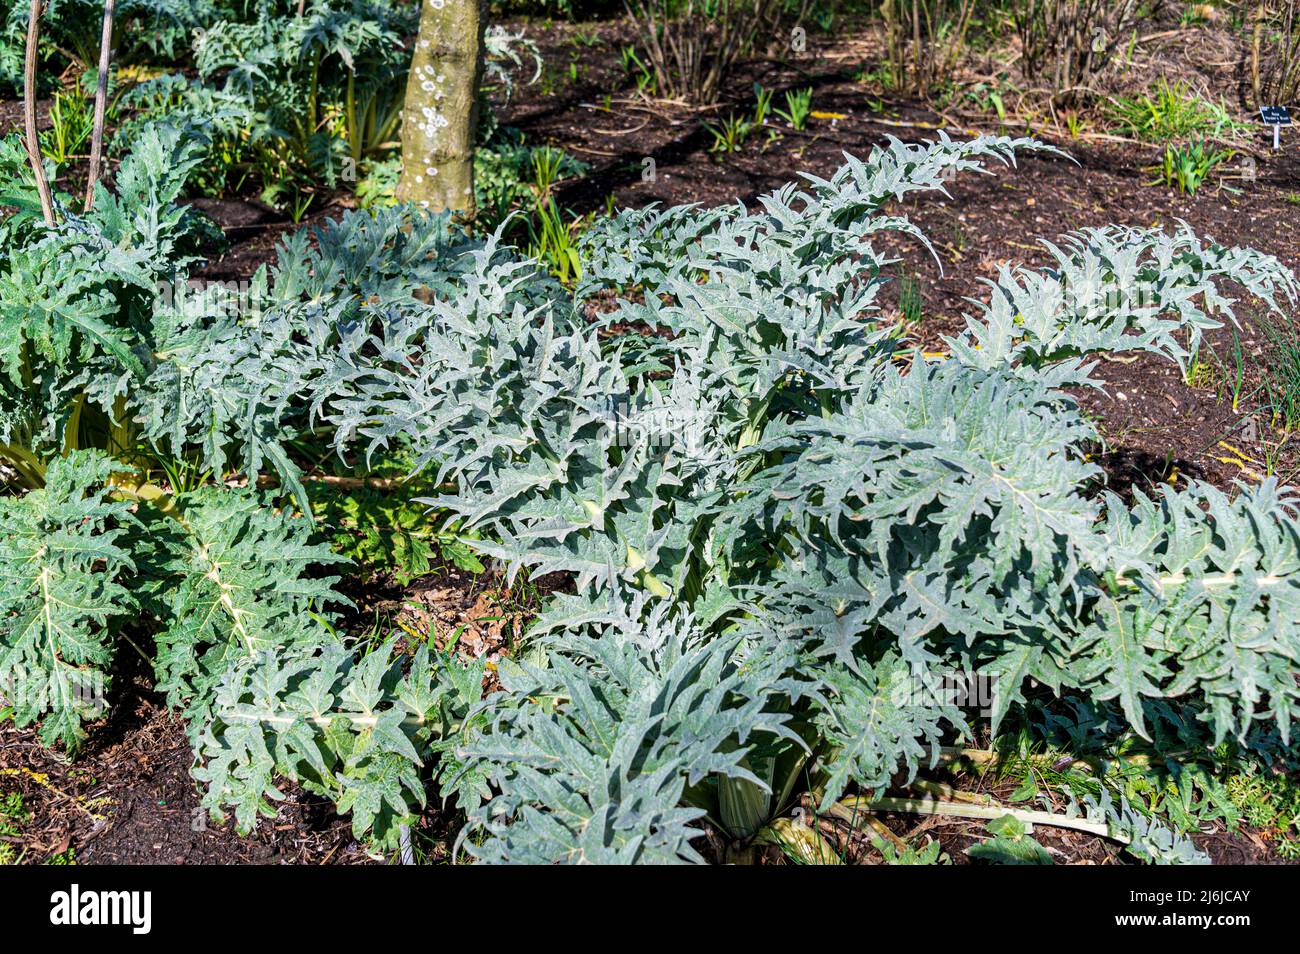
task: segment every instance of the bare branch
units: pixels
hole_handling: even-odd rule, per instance
[[[110,63],[112,58],[112,43],[115,0],[105,0],[93,122],[92,141],[89,165],[89,172],[83,209],[88,212],[93,208],[95,186],[100,176]]]
[[[45,222],[52,227],[55,223],[54,212],[50,187],[45,175],[39,143],[36,121],[36,72],[39,36],[39,25],[42,8],[41,0],[31,0],[25,55],[24,86],[24,105],[25,143],[32,168]]]

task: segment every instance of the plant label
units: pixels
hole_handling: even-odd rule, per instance
[[[1273,147],[1276,152],[1280,147],[1280,130],[1283,125],[1291,125],[1292,122],[1288,108],[1284,106],[1263,106],[1260,110],[1261,116],[1264,123],[1273,126]]]

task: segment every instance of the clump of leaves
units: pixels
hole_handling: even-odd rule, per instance
[[[1255,766],[1249,770],[1234,775],[1227,780],[1227,793],[1240,811],[1244,820],[1262,833],[1281,857],[1292,861],[1300,859],[1300,788],[1289,774]]]
[[[41,720],[40,737],[47,745],[59,741],[74,750],[85,737],[83,723],[104,714],[109,668],[116,650],[114,629],[134,605],[127,584],[136,567],[123,539],[134,523],[126,503],[112,500],[104,486],[113,468],[110,459],[91,452],[52,462],[44,487],[0,505],[0,690],[18,726]]]
[[[1164,144],[1196,137],[1230,137],[1247,130],[1249,126],[1234,119],[1223,104],[1210,101],[1201,96],[1184,80],[1171,80],[1161,77],[1151,92],[1132,97],[1120,97],[1112,102],[1109,113],[1119,132],[1142,140]]]
[[[997,864],[1022,865],[1047,865],[1053,863],[1051,854],[1030,835],[1028,826],[1013,815],[1006,815],[987,823],[986,828],[991,837],[968,847],[967,853],[972,859]]]
[[[453,737],[478,699],[484,663],[466,665],[421,646],[408,661],[387,644],[358,659],[345,645],[328,643],[321,648],[295,652],[273,651],[238,661],[226,671],[214,695],[213,718],[202,729],[195,751],[202,763],[194,777],[209,786],[203,803],[219,822],[232,807],[240,830],[250,832],[259,816],[275,817],[273,802],[283,799],[274,779],[282,776],[334,800],[341,812],[351,812],[355,834],[391,848],[397,845],[398,825],[413,823],[412,807],[425,805],[425,784],[419,772],[439,740]],[[459,788],[452,784],[444,794],[463,792],[461,808],[474,808],[482,789],[474,782]]]
[[[1204,139],[1198,139],[1184,144],[1166,146],[1160,161],[1152,169],[1157,175],[1156,181],[1188,195],[1194,195],[1218,167],[1230,160],[1234,154],[1231,150],[1209,147]]]
[[[880,853],[886,864],[907,866],[922,865],[951,864],[951,859],[943,851],[939,840],[927,837],[924,844],[920,849],[909,844],[900,848],[890,841],[877,836],[872,839],[871,845]]]
[[[483,573],[485,567],[470,545],[451,532],[434,530],[430,526],[427,506],[415,500],[423,491],[417,485],[396,491],[364,487],[313,495],[313,506],[320,526],[328,533],[331,549],[354,563],[377,572],[391,573],[398,585],[405,585],[415,578],[429,574],[439,559],[470,573]]]

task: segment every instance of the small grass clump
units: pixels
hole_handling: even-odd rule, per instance
[[[1263,363],[1264,379],[1263,387],[1264,403],[1271,411],[1274,426],[1289,432],[1300,425],[1300,331],[1296,330],[1293,322],[1283,325],[1276,321],[1265,319],[1260,323],[1268,339],[1270,359]]]
[[[1294,780],[1283,774],[1272,775],[1261,772],[1251,772],[1232,776],[1227,783],[1227,791],[1233,803],[1239,810],[1244,821],[1260,830],[1281,858],[1291,861],[1300,860],[1300,788]]]
[[[29,813],[25,806],[22,794],[18,792],[12,792],[0,796],[0,865],[17,864],[21,856],[17,855],[13,842],[8,839],[17,839],[21,834],[21,827],[29,820]]]
[[[1146,142],[1169,143],[1195,136],[1204,137],[1232,137],[1247,128],[1245,124],[1233,118],[1222,103],[1217,104],[1200,96],[1183,80],[1168,81],[1162,78],[1152,92],[1133,97],[1119,97],[1112,101],[1109,116],[1118,132]]]

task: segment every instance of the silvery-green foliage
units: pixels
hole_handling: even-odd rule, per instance
[[[579,239],[579,251],[585,267],[577,288],[578,297],[586,298],[606,287],[621,288],[641,285],[648,289],[657,288],[683,273],[684,260],[722,221],[737,214],[731,206],[705,209],[693,204],[661,208],[654,204],[644,208],[621,210],[614,216],[597,220]]]
[[[710,394],[711,378],[699,361],[655,385],[629,382],[616,354],[605,354],[596,333],[582,328],[572,306],[531,263],[503,259],[493,240],[471,256],[474,264],[461,275],[459,293],[404,308],[401,315],[338,354],[323,378],[318,416],[333,425],[340,450],[361,443],[370,457],[400,441],[409,447],[418,468],[427,468],[456,489],[428,502],[460,519],[462,528],[491,532],[477,547],[506,561],[512,573],[522,566],[539,573],[560,570],[575,574],[581,587],[620,579],[660,588],[678,585],[684,577],[687,542],[679,529],[690,521],[669,519],[682,487],[694,478],[716,480],[720,453],[709,435],[724,418]],[[702,513],[698,499],[686,504]]]
[[[770,419],[806,415],[835,404],[897,347],[897,332],[871,324],[881,280],[858,281],[812,264],[801,278],[790,277],[788,284],[773,284],[762,262],[752,261],[745,267],[720,267],[702,282],[673,279],[638,304],[626,304],[605,318],[606,323],[650,327],[669,334],[644,342],[630,371],[639,375],[693,365],[707,370],[713,380],[712,388],[725,399],[721,409],[726,419],[723,437],[730,448],[754,443]],[[755,258],[781,254],[768,249],[755,252]],[[863,260],[850,270],[859,271],[870,258],[864,249]]]
[[[423,304],[412,295],[420,287],[437,296],[451,295],[461,274],[472,267],[481,245],[450,225],[448,216],[436,216],[402,207],[350,214],[322,228],[294,234],[278,248],[275,263],[259,271],[245,289],[206,288],[159,303],[157,322],[167,330],[161,348],[164,358],[135,398],[145,437],[165,452],[179,458],[196,450],[202,464],[216,473],[236,468],[252,475],[273,469],[303,507],[308,503],[285,445],[306,431],[319,426],[338,426],[349,437],[358,422],[327,413],[326,402],[342,403],[370,380],[369,376],[406,361],[409,349],[421,346]],[[378,399],[372,390],[365,391],[367,412]]]
[[[174,499],[174,517],[154,516],[147,539],[139,549],[149,549],[149,582],[143,589],[147,607],[161,622],[154,665],[157,688],[166,693],[169,704],[186,708],[195,735],[208,714],[214,687],[234,662],[255,658],[277,648],[318,646],[327,631],[319,615],[329,604],[347,602],[332,589],[337,578],[313,575],[318,567],[342,561],[325,546],[309,542],[313,529],[310,519],[273,511],[266,496],[245,491],[206,489]]]
[[[735,638],[707,638],[688,616],[675,615],[662,603],[638,621],[612,622],[557,634],[547,642],[548,663],[543,669],[526,663],[502,671],[503,695],[487,701],[496,707],[491,725],[464,746],[464,756],[485,764],[500,793],[471,816],[471,824],[487,837],[463,841],[466,850],[482,861],[502,863],[673,863],[702,861],[691,843],[704,810],[683,805],[689,790],[726,776],[764,785],[742,762],[747,750],[764,738],[792,738],[785,715],[765,710],[779,666],[738,665]]]
[[[1046,610],[1068,601],[1074,574],[1103,551],[1094,527],[1098,509],[1079,490],[1100,471],[1082,460],[1076,446],[1095,434],[1068,398],[1033,382],[963,368],[951,361],[931,366],[918,360],[908,371],[889,365],[837,414],[805,420],[771,436],[755,452],[778,455],[778,461],[756,475],[723,520],[748,522],[773,535],[794,534],[796,551],[761,589],[788,612],[812,613],[822,634],[822,653],[849,662],[857,641],[878,624],[897,639],[905,660],[920,666],[931,660],[924,637],[933,632],[998,638],[1040,625]]]
[[[1231,735],[1243,742],[1260,719],[1278,730],[1285,745],[1300,691],[1294,674],[1300,654],[1300,528],[1296,499],[1270,479],[1258,487],[1242,487],[1232,499],[1209,485],[1197,483],[1182,491],[1167,489],[1154,500],[1138,493],[1131,509],[1108,497],[1105,530],[1110,550],[1102,579],[1091,586],[1092,600],[1072,645],[1071,682],[1091,692],[1098,700],[1117,699],[1134,728],[1146,735],[1143,700],[1190,698],[1205,703],[1200,719],[1211,727],[1216,743]]]
[[[134,605],[127,587],[135,566],[123,539],[134,523],[125,503],[111,500],[107,488],[113,462],[98,453],[77,452],[50,464],[45,487],[16,498],[0,498],[0,692],[19,726],[41,720],[40,737],[47,745],[59,740],[72,750],[86,737],[81,723],[103,714],[108,668],[116,652],[111,631]]]
[[[513,324],[511,355],[562,355],[564,362],[511,365],[472,427],[448,427],[446,414],[427,414],[460,492],[433,501],[495,536],[482,548],[516,566],[573,573],[583,593],[637,586],[695,602],[709,622],[743,609],[804,656],[802,696],[834,753],[826,759],[837,793],[851,780],[878,789],[900,765],[914,771],[942,733],[963,725],[958,711],[922,701],[880,710],[880,691],[937,664],[980,668],[999,677],[995,724],[1032,680],[1054,688],[1116,686],[1131,701],[1147,687],[1120,673],[1134,653],[1104,613],[1102,568],[1116,551],[1099,503],[1084,492],[1102,476],[1084,453],[1097,434],[1057,385],[1052,366],[1077,357],[1070,349],[1013,350],[977,369],[959,359],[901,369],[887,360],[894,347],[859,322],[871,312],[872,281],[837,283],[850,249],[869,270],[883,267],[861,240],[879,225],[825,210],[825,222],[842,229],[826,240],[799,231],[797,216],[780,217],[780,192],[756,216],[708,213],[698,231],[688,209],[660,219],[663,228],[685,239],[686,265],[645,286],[643,303],[624,303],[605,323],[639,322],[672,332],[672,337],[640,350],[628,371],[617,337],[599,349],[588,335],[557,335],[551,313]],[[672,470],[642,441],[609,442],[598,403],[603,393],[628,401],[640,383],[643,395],[673,394],[677,413],[697,417],[719,453],[703,481],[685,454]],[[658,588],[667,578],[652,559],[649,576],[636,574],[647,551],[628,543],[626,518],[666,540],[676,530],[690,555],[690,586]],[[1198,294],[1218,308],[1213,288],[1193,277],[1164,291],[1164,300],[1195,330]],[[1232,270],[1260,290],[1285,289],[1285,275],[1257,265],[1238,255]],[[592,612],[580,597],[544,612],[539,633]],[[870,210],[889,192],[843,175],[840,191],[872,197],[848,208]],[[1138,345],[1173,354],[1172,328],[1150,326]],[[640,254],[658,254],[662,237],[627,237]],[[1177,693],[1204,704],[1204,687],[1184,682]],[[454,444],[468,433],[475,471]],[[1141,731],[1140,712],[1129,706],[1129,717]],[[1022,362],[1043,373],[1025,378]]]
[[[478,445],[443,471],[457,483],[457,491],[429,501],[461,517],[466,528],[490,528],[497,540],[475,545],[506,561],[512,572],[524,565],[537,574],[563,570],[576,576],[578,587],[640,584],[665,596],[684,585],[696,531],[720,493],[716,482],[726,474],[714,435],[723,416],[711,404],[707,378],[678,373],[666,387],[630,388],[615,363],[601,357],[597,340],[576,334],[555,343],[515,393],[505,392],[493,405],[481,408],[480,432],[463,432]]]
[[[274,817],[274,802],[284,799],[276,778],[287,778],[334,800],[340,811],[351,814],[355,835],[392,848],[396,844],[398,824],[413,824],[413,813],[425,804],[425,787],[419,771],[440,740],[454,739],[471,707],[478,702],[484,663],[465,664],[421,646],[410,658],[395,652],[391,642],[360,657],[340,642],[319,638],[315,644],[298,649],[272,648],[230,664],[214,691],[211,714],[195,747],[202,764],[193,774],[208,786],[203,803],[219,822],[232,807],[240,830],[247,833],[261,816]]]
[[[21,135],[10,134],[0,138],[0,184],[0,203],[11,211],[0,222],[0,241],[6,249],[28,242],[37,222],[43,226],[41,204],[34,185],[34,174]],[[46,160],[44,165],[48,180],[56,179],[57,170],[52,161]]]
[[[954,142],[941,132],[938,143],[905,144],[891,136],[887,146],[875,148],[864,161],[845,153],[845,163],[828,179],[805,174],[806,190],[793,183],[760,198],[760,210],[749,214],[742,205],[700,211],[691,206],[625,211],[594,227],[583,239],[581,248],[588,278],[578,291],[583,298],[598,288],[640,284],[649,291],[720,268],[740,267],[762,254],[777,268],[800,270],[810,262],[839,263],[849,254],[863,252],[862,239],[877,230],[898,228],[920,236],[905,219],[879,215],[886,203],[918,190],[946,191],[945,183],[962,171],[983,171],[982,160],[995,159],[1009,165],[1017,151],[1032,150],[1058,152],[1032,139],[984,136],[965,142]],[[779,287],[779,273],[758,276]]]
[[[349,299],[354,295],[358,306],[376,301],[402,303],[421,287],[443,297],[458,292],[460,275],[471,267],[470,254],[486,244],[470,237],[459,226],[453,225],[450,212],[435,214],[409,206],[346,212],[340,219],[288,235],[278,249],[271,270],[270,304],[285,306],[292,304],[303,306],[333,297]],[[495,242],[488,246],[495,252]]]
[[[941,740],[947,732],[966,730],[966,723],[957,705],[940,699],[917,699],[917,672],[896,653],[887,652],[880,660],[851,668],[837,663],[810,669],[822,684],[821,699],[814,711],[813,722],[823,743],[830,746],[831,752],[823,758],[822,769],[828,773],[821,807],[829,807],[852,782],[869,791],[882,792],[902,768],[910,782],[922,764],[933,765],[938,756]]]
[[[117,152],[151,126],[161,125],[202,129],[211,140],[232,139],[246,129],[252,142],[260,141],[268,136],[266,117],[258,113],[253,105],[237,91],[207,86],[180,73],[171,73],[144,79],[120,92],[119,105],[126,114],[108,146],[110,153]]]
[[[1144,700],[1179,698],[1197,703],[1218,741],[1231,734],[1244,741],[1254,721],[1265,719],[1287,737],[1295,699],[1294,662],[1297,657],[1298,526],[1293,503],[1270,483],[1230,499],[1205,485],[1127,506],[1111,495],[1100,505],[1079,492],[1099,472],[1082,460],[1080,443],[1093,433],[1066,398],[1033,381],[982,373],[947,362],[884,375],[878,392],[866,393],[836,416],[805,422],[770,443],[796,455],[755,477],[735,515],[793,535],[794,554],[757,587],[757,601],[784,626],[799,621],[820,640],[814,651],[849,665],[860,641],[893,638],[908,663],[921,670],[950,651],[1000,680],[992,715],[996,725],[1029,679],[1054,687],[1079,687],[1100,700],[1117,699],[1134,729],[1145,735]]]
[[[196,213],[175,203],[187,173],[202,157],[197,143],[182,130],[155,128],[148,129],[118,168],[116,193],[97,185],[95,209],[83,215],[65,209],[56,228],[32,225],[9,250],[0,278],[0,442],[12,443],[42,459],[66,443],[78,447],[76,435],[64,435],[65,427],[82,413],[83,396],[107,418],[120,421],[119,399],[126,399],[158,363],[158,329],[152,307],[159,285],[174,281],[191,261],[186,244],[196,221]]]
[[[982,170],[981,160],[1012,161],[1017,150],[1046,148],[1030,140],[983,136],[977,140],[909,146],[894,140],[862,161],[850,156],[830,179],[809,176],[806,191],[791,184],[761,197],[755,213],[739,205],[701,213],[692,207],[622,213],[590,232],[583,247],[590,278],[579,290],[580,299],[602,287],[641,286],[641,301],[624,301],[604,318],[605,324],[644,325],[670,332],[673,337],[652,347],[648,370],[673,366],[674,356],[685,348],[701,354],[735,396],[731,412],[750,424],[743,439],[750,443],[768,418],[789,410],[832,406],[863,372],[888,352],[893,332],[875,329],[869,321],[888,259],[873,251],[868,238],[878,231],[903,231],[925,240],[905,218],[879,214],[886,203],[916,190],[943,190],[946,180],[962,170]]]
[[[250,169],[262,178],[264,200],[280,200],[287,183],[309,175],[331,187],[356,175],[356,163],[388,148],[398,121],[410,54],[403,41],[415,28],[417,10],[409,4],[374,0],[352,0],[346,3],[313,1],[296,10],[278,4],[256,3],[239,10],[229,5],[199,13],[195,4],[185,4],[190,22],[201,21],[203,28],[183,31],[193,69],[147,78],[125,90],[119,103],[131,113],[119,127],[115,144],[133,140],[142,128],[157,121],[203,128],[211,142],[210,159],[191,178],[198,187],[214,193],[240,187]],[[94,44],[98,44],[98,17],[94,18]]]
[[[937,678],[928,667],[910,662],[888,643],[869,638],[877,633],[875,627],[858,629],[834,616],[834,610],[818,604],[819,594],[794,594],[788,605],[766,605],[740,627],[746,659],[788,659],[788,675],[778,686],[811,728],[819,747],[817,769],[821,779],[822,809],[828,808],[854,783],[869,792],[881,793],[900,772],[910,781],[921,767],[935,764],[943,738],[969,730],[959,706],[933,690]],[[839,632],[848,651],[827,657],[825,644],[831,631]],[[829,601],[853,587],[827,575],[825,585],[841,589],[824,597]]]
[[[527,83],[535,82],[540,75],[543,67],[543,60],[537,43],[527,38],[523,30],[512,32],[502,25],[494,23],[485,30],[483,40],[484,79],[490,84],[499,84],[504,100],[508,101],[513,96],[516,72],[523,67],[526,59],[531,61],[533,72]]]
[[[334,93],[351,76],[354,96],[369,84],[401,82],[405,71],[402,67],[403,37],[413,24],[410,10],[391,3],[356,0],[347,4],[309,3],[301,15],[281,15],[270,5],[259,6],[255,17],[246,21],[222,19],[196,34],[193,49],[197,74],[202,83],[239,95],[269,128],[252,132],[281,136],[297,134],[295,110],[304,113],[315,104],[312,98]]]
[[[1214,281],[1234,278],[1258,293],[1291,295],[1295,282],[1275,263],[1249,253],[1203,247],[1192,235],[1103,232],[1065,241],[1055,274],[1004,273],[985,322],[974,322],[948,361],[898,366],[894,341],[870,323],[883,260],[869,248],[873,231],[911,227],[881,213],[886,201],[918,188],[942,188],[946,169],[976,168],[981,157],[1009,158],[1020,140],[887,148],[800,192],[792,186],[762,199],[759,212],[674,210],[623,216],[589,240],[586,297],[602,286],[637,292],[603,321],[671,331],[661,341],[599,335],[553,287],[535,290],[532,268],[478,249],[454,293],[393,307],[339,347],[334,365],[312,381],[311,415],[334,428],[338,449],[380,453],[400,440],[451,489],[429,502],[486,536],[480,548],[516,569],[570,574],[579,592],[553,600],[532,634],[545,662],[503,668],[503,692],[481,704],[486,723],[463,731],[452,776],[479,794],[490,779],[496,795],[472,816],[487,841],[470,849],[488,860],[692,860],[693,785],[743,771],[755,731],[781,737],[779,712],[792,707],[814,736],[832,799],[852,783],[878,791],[900,770],[913,774],[944,736],[966,728],[957,707],[908,693],[931,671],[958,668],[997,675],[996,724],[1032,683],[1117,699],[1133,727],[1144,732],[1143,700],[1180,699],[1202,713],[1216,734],[1242,737],[1265,719],[1286,733],[1293,701],[1295,519],[1270,488],[1230,503],[1199,489],[1130,507],[1089,493],[1102,479],[1085,452],[1098,435],[1059,385],[1085,380],[1081,359],[1098,348],[1141,348],[1179,358],[1179,333],[1195,337],[1227,306]],[[1119,297],[1101,310],[1061,308],[1095,285],[1154,284],[1157,300]]]
[[[401,449],[444,490],[428,502],[514,572],[566,574],[577,585],[542,609],[523,664],[502,663],[502,691],[480,700],[482,670],[341,647],[321,610],[334,594],[315,568],[330,557],[309,541],[306,521],[261,509],[253,494],[208,494],[181,502],[179,521],[138,550],[161,629],[160,676],[194,721],[212,808],[233,804],[243,828],[270,810],[281,775],[328,795],[384,843],[424,796],[422,764],[473,818],[471,852],[486,860],[698,861],[690,842],[721,777],[765,785],[752,769],[799,730],[833,800],[851,784],[876,792],[968,728],[958,707],[916,691],[930,673],[959,669],[997,676],[994,727],[1034,684],[1114,701],[1139,733],[1156,707],[1177,703],[1219,738],[1289,737],[1300,614],[1297,521],[1291,503],[1271,485],[1229,499],[1201,486],[1130,505],[1095,493],[1103,476],[1086,455],[1097,434],[1060,386],[1086,381],[1089,352],[1141,348],[1176,358],[1228,305],[1215,283],[1230,278],[1265,296],[1293,296],[1295,280],[1272,259],[1178,235],[1105,229],[1065,240],[1049,273],[1003,272],[987,309],[942,361],[901,363],[893,333],[872,323],[886,260],[870,248],[874,231],[916,231],[884,204],[1035,144],[987,138],[912,147],[895,142],[831,176],[763,196],[756,211],[676,209],[627,214],[596,230],[585,246],[588,280],[576,300],[490,237],[480,243],[402,209],[356,216],[289,244],[254,283],[255,311],[161,305],[150,313],[152,343],[128,405],[154,445],[215,470],[273,471],[306,504],[288,447],[310,431],[353,460]],[[1118,824],[1154,858],[1180,850],[1120,811]],[[584,309],[602,287],[630,296],[593,328]],[[628,324],[670,335],[615,333]]]
[[[434,500],[474,525],[484,524],[501,542],[483,544],[484,551],[539,572],[572,571],[581,587],[620,580],[670,592],[686,585],[694,597],[704,586],[680,554],[705,546],[708,514],[723,483],[737,473],[729,452],[754,443],[771,420],[803,416],[830,407],[891,353],[893,336],[866,323],[879,282],[854,280],[866,263],[882,266],[862,240],[877,228],[907,228],[902,220],[871,218],[887,199],[915,188],[941,188],[944,169],[979,168],[979,157],[1007,159],[1026,141],[991,139],[911,148],[897,143],[874,156],[876,166],[852,160],[831,180],[813,180],[808,194],[788,187],[762,199],[762,212],[700,213],[703,224],[691,222],[690,209],[613,223],[592,246],[591,254],[613,261],[611,245],[627,242],[640,254],[677,254],[681,262],[645,288],[644,304],[624,304],[604,320],[648,325],[673,333],[640,353],[634,371],[625,373],[618,341],[602,350],[591,333],[552,330],[574,322],[565,304],[551,300],[540,315],[523,321],[519,303],[505,331],[520,343],[505,353],[511,363],[455,402],[456,427],[445,409],[449,378],[483,373],[482,362],[449,366],[422,353],[417,373],[397,382],[407,390],[400,430],[431,435],[422,441],[449,460],[441,474],[458,480],[459,494]],[[478,325],[489,341],[501,341],[498,317]],[[686,243],[676,249],[653,233],[662,227]],[[669,423],[648,435],[642,421],[656,417]],[[472,282],[464,297],[472,307],[478,294]],[[712,461],[697,458],[700,448],[712,448]],[[474,449],[468,458],[457,451],[468,440]],[[529,367],[516,356],[542,355]],[[649,253],[637,229],[649,232]],[[668,370],[668,380],[645,372]],[[670,559],[659,565],[665,543]],[[466,306],[453,299],[443,309]]]
[[[1057,385],[1088,382],[1087,357],[1101,352],[1148,351],[1166,356],[1184,367],[1190,354],[1195,354],[1205,331],[1222,326],[1216,315],[1237,322],[1232,299],[1224,297],[1218,285],[1230,279],[1277,310],[1279,297],[1293,302],[1300,288],[1291,272],[1274,257],[1248,248],[1226,248],[1201,238],[1184,223],[1175,232],[1115,226],[1085,230],[1065,237],[1059,244],[1043,243],[1056,264],[1044,270],[1002,265],[992,286],[991,300],[976,317],[968,316],[966,333],[947,340],[957,361],[985,370],[1013,367]]]
[[[191,248],[182,247],[195,223],[195,210],[178,202],[189,172],[202,161],[204,140],[197,131],[183,127],[156,125],[145,128],[117,168],[112,191],[101,182],[96,183],[95,203],[84,224],[75,218],[66,219],[65,230],[81,233],[97,245],[85,250],[95,256],[93,264],[110,275],[119,269],[120,263],[102,256],[121,248],[129,248],[133,256],[144,264],[148,272],[128,276],[156,280],[174,277],[198,259]]]
[[[1071,804],[1071,811],[1080,811],[1088,820],[1106,824],[1110,834],[1124,842],[1126,851],[1143,862],[1164,865],[1206,865],[1212,862],[1187,836],[1134,809],[1123,796],[1117,806],[1108,790],[1102,789],[1099,799],[1086,794],[1081,803]]]
[[[170,514],[154,514],[133,546],[145,579],[138,585],[143,609],[158,620],[156,684],[184,713],[200,764],[193,775],[207,786],[203,803],[218,821],[233,807],[240,829],[246,831],[281,798],[276,779],[288,778],[333,800],[341,812],[351,813],[355,835],[392,847],[398,824],[407,822],[426,797],[420,769],[429,757],[440,757],[481,693],[483,662],[465,664],[422,647],[408,659],[389,644],[364,654],[343,643],[327,616],[331,605],[346,601],[332,588],[337,578],[320,575],[320,568],[341,561],[327,547],[311,542],[311,519],[275,511],[256,492],[207,489],[175,498]],[[483,796],[481,776],[472,769],[452,784],[450,763],[438,767],[445,777],[444,791],[469,808]]]
[[[428,302],[378,303],[368,324],[346,342],[316,390],[316,412],[337,428],[336,444],[342,452],[355,444],[371,455],[402,439],[415,447],[417,469],[437,469],[458,460],[458,448],[445,442],[457,441],[470,448],[481,443],[483,435],[474,428],[499,410],[518,415],[508,404],[534,373],[545,370],[548,362],[571,365],[581,374],[591,349],[577,333],[572,311],[563,307],[553,281],[544,278],[534,263],[515,260],[501,250],[495,235],[481,247],[463,253],[464,266],[452,274],[457,283]]]

